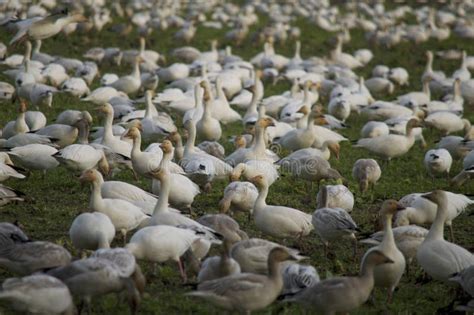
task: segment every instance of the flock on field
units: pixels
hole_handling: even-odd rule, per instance
[[[453,231],[458,216],[472,220],[466,210],[474,202],[465,195],[442,190],[410,193],[399,200],[385,200],[379,209],[384,228],[363,240],[356,221],[350,216],[354,206],[354,193],[363,195],[374,188],[393,159],[408,155],[417,141],[425,149],[424,167],[433,184],[447,181],[454,187],[467,186],[474,177],[474,129],[466,114],[474,103],[474,58],[459,50],[426,51],[426,67],[421,78],[422,89],[401,95],[397,90],[408,85],[411,69],[372,64],[371,78],[359,76],[354,72],[367,66],[374,56],[369,48],[346,53],[343,46],[351,43],[350,29],[363,30],[367,46],[395,50],[403,41],[416,45],[429,40],[442,41],[454,37],[461,41],[474,40],[473,1],[454,1],[434,7],[398,5],[391,9],[369,1],[350,1],[335,7],[326,0],[252,0],[239,5],[224,1],[129,0],[125,1],[86,0],[71,1],[65,10],[57,0],[26,1],[12,0],[0,2],[0,23],[5,44],[0,42],[0,65],[6,82],[0,82],[0,99],[5,112],[15,120],[2,122],[0,177],[2,182],[11,178],[27,181],[31,172],[43,173],[45,194],[48,190],[48,170],[61,167],[78,176],[81,183],[90,186],[89,210],[70,220],[69,238],[79,257],[73,257],[64,246],[36,239],[16,223],[0,222],[0,267],[16,277],[5,279],[0,285],[0,302],[14,310],[36,314],[73,314],[86,308],[91,313],[91,301],[113,292],[125,295],[117,304],[127,303],[135,314],[147,289],[147,279],[164,262],[174,262],[183,282],[189,284],[187,301],[245,313],[264,309],[273,303],[296,303],[323,314],[345,313],[357,309],[369,300],[375,287],[386,294],[387,304],[397,299],[396,290],[402,277],[409,277],[409,269],[421,267],[426,275],[448,287],[458,286],[466,296],[474,297],[474,255],[455,243]],[[341,244],[351,244],[356,257],[359,242],[372,245],[361,258],[359,275],[320,278],[316,268],[304,254],[311,254],[308,239],[319,239],[326,256]],[[311,213],[265,201],[282,173],[318,186],[317,208]],[[118,45],[132,33],[140,37],[133,50],[116,47],[91,47],[84,41],[82,59],[75,59],[63,48],[60,56],[41,52],[59,32],[63,36],[111,36]],[[358,115],[366,120],[353,147],[365,149],[366,158],[355,161],[351,174],[343,174],[329,163],[352,148],[340,144],[349,140],[341,134],[349,117]],[[299,19],[332,34],[331,49],[320,56],[301,57],[300,50],[306,31],[297,27]],[[200,218],[192,211],[195,197],[215,189],[214,181],[229,181],[213,209]],[[53,105],[60,92],[85,103],[102,119],[102,124],[93,120],[91,114],[64,103],[66,110],[48,120],[43,112]],[[174,32],[174,41],[181,45],[166,55],[146,48],[149,37],[158,40],[165,29]],[[190,45],[197,33],[222,29],[223,37],[211,41],[209,51],[201,51]],[[27,189],[21,192],[0,184],[0,205],[7,209],[10,202],[26,202]],[[152,182],[150,192],[113,177],[121,171]],[[251,42],[264,50],[247,60],[232,53],[232,48]],[[458,60],[459,68],[451,74],[435,70],[437,58]],[[241,229],[234,216],[239,211],[252,222],[262,239]],[[430,127],[441,139],[430,148],[422,133]],[[269,96],[264,89],[285,81],[289,90]],[[296,43],[294,57],[277,54],[275,48]],[[474,312],[474,300],[454,305],[460,311]],[[346,179],[352,177],[360,190],[350,192]],[[453,163],[464,164],[458,175],[450,172]],[[226,153],[222,144],[231,140],[234,150]],[[143,273],[138,262],[150,263],[152,268]],[[444,226],[450,229],[449,237],[444,238]],[[120,67],[127,75],[112,73]],[[143,151],[141,142],[151,143]],[[228,125],[237,126],[231,135]]]

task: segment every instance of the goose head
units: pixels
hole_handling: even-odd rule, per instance
[[[96,108],[96,111],[100,114],[101,114],[105,116],[109,115],[113,115],[113,109],[112,105],[108,103],[104,103],[104,104]]]
[[[329,123],[325,117],[325,116],[320,114],[316,114],[314,118],[314,124],[318,125],[319,126],[323,126],[329,124]]]
[[[110,173],[110,166],[104,152],[102,150],[102,156],[98,163],[97,167],[101,174],[102,173],[106,178]]]
[[[170,140],[164,140],[160,145],[159,147],[162,149],[163,153],[172,153],[173,151],[173,146]]]
[[[268,261],[271,262],[277,263],[292,260],[292,261],[296,261],[300,260],[300,258],[291,253],[286,248],[282,247],[274,247],[270,252],[268,257]]]
[[[181,140],[181,136],[177,131],[173,131],[167,135],[166,140],[168,140],[175,144],[180,143],[182,139]]]
[[[140,135],[140,129],[134,126],[130,128],[129,128],[127,132],[124,135],[125,138],[134,139],[138,138]]]
[[[22,99],[20,101],[19,109],[19,113],[25,113],[27,110],[27,105],[26,100]]]
[[[246,142],[247,142],[244,136],[240,135],[235,137],[234,142],[235,149],[245,148],[246,146]]]
[[[90,170],[85,170],[81,175],[79,179],[81,183],[81,184],[90,183],[96,182],[99,178],[100,175],[97,170],[93,169],[88,169]]]
[[[266,118],[261,118],[257,121],[257,125],[261,127],[262,128],[266,128],[270,126],[275,126],[275,125],[274,121],[270,118],[268,117],[264,117]]]
[[[401,205],[395,200],[391,199],[384,201],[380,213],[383,215],[388,215],[392,216],[398,211],[404,210],[406,208]]]
[[[417,118],[412,118],[407,122],[406,129],[406,134],[409,135],[412,129],[419,127],[423,127],[424,126],[421,121]]]
[[[258,175],[253,177],[248,181],[250,182],[255,185],[255,186],[258,190],[262,190],[263,188],[268,186],[267,180],[263,174],[260,174],[262,175]]]
[[[303,106],[296,112],[299,113],[303,113],[301,114],[306,115],[310,113],[310,111],[308,107],[307,106]]]
[[[93,120],[92,116],[91,115],[88,111],[82,111],[81,114],[81,119],[88,123],[89,125],[92,124]]]

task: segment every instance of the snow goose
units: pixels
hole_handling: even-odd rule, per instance
[[[144,280],[140,268],[136,263],[134,256],[125,249],[117,248],[105,252],[102,250],[95,253],[92,257],[81,260],[77,260],[66,266],[58,268],[48,271],[48,275],[54,276],[64,282],[68,287],[74,297],[80,298],[86,305],[90,312],[91,308],[90,302],[93,297],[100,296],[115,292],[127,291],[127,297],[133,314],[140,301],[139,291],[144,289]]]
[[[10,233],[6,234],[4,228],[0,232],[0,243],[2,246],[0,252],[0,266],[7,269],[12,272],[23,275],[26,275],[56,267],[68,264],[71,260],[71,255],[66,249],[61,246],[49,242],[25,240],[22,238],[20,239],[16,237],[12,238],[10,237]]]
[[[205,87],[205,81],[201,82],[204,92],[203,99],[204,109],[201,118],[197,121],[196,126],[197,139],[200,141],[217,141],[221,138],[222,132],[221,126],[218,120],[212,116],[211,99],[210,93]]]
[[[263,160],[249,160],[244,163],[240,163],[235,166],[230,176],[230,180],[233,181],[239,180],[242,175],[245,179],[245,180],[249,180],[254,177],[258,175],[263,175],[267,181],[268,185],[271,186],[279,177],[278,171],[273,164],[267,161]]]
[[[364,193],[368,190],[370,186],[374,187],[376,183],[381,177],[381,171],[380,167],[377,162],[373,159],[358,159],[354,164],[352,171],[352,175],[355,180],[359,183],[359,188],[360,192]]]
[[[389,128],[387,124],[383,122],[373,121],[368,121],[363,127],[361,131],[361,137],[364,138],[375,138],[381,136],[388,135],[390,132]]]
[[[198,283],[204,283],[202,282],[213,280],[240,273],[240,265],[232,258],[229,255],[230,248],[232,244],[229,240],[224,240],[220,255],[206,258],[203,262],[197,278]]]
[[[15,163],[19,165],[24,167],[29,170],[42,170],[44,175],[47,170],[57,167],[59,163],[54,157],[58,150],[48,145],[40,144],[29,144],[27,145],[13,148],[8,151],[9,155]]]
[[[150,171],[155,170],[159,165],[162,159],[163,154],[161,150],[157,150],[153,152],[146,152],[141,151],[141,134],[139,128],[133,127],[128,129],[128,130],[124,135],[125,138],[129,138],[133,140],[133,145],[131,151],[131,155],[132,165],[134,170],[137,174],[145,176],[149,176]]]
[[[216,97],[212,100],[212,94],[210,93],[211,87],[207,80],[204,81],[204,88],[208,91],[211,96],[211,102],[212,116],[221,122],[221,123],[226,124],[233,122],[238,121],[242,119],[241,115],[231,108],[227,100],[227,98],[223,90],[223,83],[221,78],[217,77],[216,80],[216,89],[217,93]]]
[[[313,230],[313,226],[311,222],[311,215],[305,213],[299,210],[287,207],[267,205],[266,200],[269,186],[266,179],[262,174],[254,177],[250,180],[257,188],[259,190],[259,194],[255,202],[253,214],[257,228],[265,234],[277,238],[297,238],[301,241],[303,237],[308,235]]]
[[[392,230],[394,238],[397,248],[401,251],[405,258],[407,264],[406,269],[409,274],[409,268],[412,262],[416,255],[418,248],[424,240],[428,233],[427,229],[420,227],[416,225],[407,225],[393,228]],[[368,238],[361,241],[361,243],[369,244],[374,245],[379,245],[382,241],[384,237],[384,231],[383,230],[373,234]]]
[[[332,208],[341,208],[349,212],[353,211],[354,201],[354,197],[352,193],[346,186],[342,185],[326,185],[327,193],[328,203],[327,207]],[[316,198],[317,200],[318,208],[324,207],[323,202],[323,191],[319,190]]]
[[[310,287],[285,300],[291,302],[295,302],[319,312],[330,314],[349,312],[363,305],[369,298],[374,286],[374,273],[375,267],[384,264],[391,264],[392,260],[379,251],[374,249],[366,258],[365,262],[360,269],[359,275],[354,277],[339,277],[329,278],[317,283]]]
[[[14,86],[6,82],[0,82],[0,100],[4,101],[9,100],[11,100],[15,91],[15,90]]]
[[[321,280],[320,279],[319,275],[314,267],[309,265],[304,265],[293,262],[289,262],[284,265],[282,272],[283,280],[284,284],[280,297],[284,297],[288,295],[293,295],[305,289],[314,285]]]
[[[427,151],[424,158],[424,164],[426,169],[433,179],[436,174],[445,174],[449,180],[449,174],[452,163],[452,158],[449,152],[445,149],[432,149]]]
[[[201,151],[197,151],[194,145],[196,136],[196,129],[194,121],[190,119],[184,125],[184,126],[188,132],[188,138],[184,150],[183,158],[180,162],[180,164],[193,181],[203,185],[209,183],[214,179],[228,177],[232,171],[232,167],[228,164],[217,158]]]
[[[20,102],[18,115],[15,121],[10,121],[10,122],[6,124],[2,131],[2,138],[8,139],[9,138],[17,134],[21,134],[26,133],[30,131],[30,129],[27,123],[26,122],[26,115],[27,107],[26,102],[24,100],[20,101]]]
[[[330,56],[330,60],[336,64],[351,69],[357,68],[362,66],[362,63],[357,59],[351,55],[346,53],[342,53],[342,46],[343,42],[341,36],[337,36],[336,38],[337,42],[336,43],[336,47],[331,51]]]
[[[72,125],[54,124],[48,125],[34,132],[39,135],[46,136],[54,140],[55,144],[62,148],[72,144],[76,141],[80,133],[84,137],[88,130],[89,126],[92,122],[92,118],[88,112],[84,112],[85,116],[86,117],[82,117]]]
[[[25,201],[26,194],[18,190],[0,184],[0,207],[1,207],[11,202],[14,202]]]
[[[2,182],[10,178],[16,178],[21,179],[25,178],[25,176],[17,171],[21,170],[21,168],[15,167],[8,154],[4,152],[0,152],[0,182]]]
[[[112,241],[115,235],[115,228],[108,216],[99,212],[95,212],[91,213],[82,213],[74,219],[69,230],[69,235],[73,245],[76,249],[83,250],[95,250],[101,248],[109,248]]]
[[[413,131],[414,127],[421,127],[420,122],[416,119],[410,119],[407,124],[406,129],[406,135],[401,135],[391,134],[374,138],[367,138],[358,140],[356,147],[364,148],[379,156],[388,161],[395,157],[401,156],[405,154],[410,150],[413,145],[415,141],[415,137]]]
[[[82,172],[88,169],[97,168],[104,176],[108,175],[110,170],[109,165],[105,153],[101,150],[87,144],[73,144],[59,150],[54,156],[60,163],[70,170],[74,172]]]
[[[384,78],[374,77],[376,78],[371,78],[365,81],[365,86],[369,89],[370,93],[375,94],[383,95],[386,94],[390,95],[393,94],[395,87],[393,83],[389,80],[385,78]]]
[[[110,86],[114,88],[118,91],[121,91],[127,94],[133,94],[137,93],[141,86],[140,64],[144,60],[139,56],[137,56],[134,61],[133,66],[133,70],[131,74],[121,77],[117,80],[111,83]]]
[[[430,193],[421,196],[436,204],[437,208],[435,219],[431,227],[429,232],[424,241],[420,246],[417,253],[417,260],[425,272],[435,279],[447,282],[451,276],[473,265],[474,265],[474,255],[462,247],[450,242],[444,240],[444,222],[448,219],[449,211],[449,201],[446,192],[440,190],[436,190]]]
[[[436,204],[427,199],[422,197],[424,193],[414,193],[404,196],[399,202],[407,209],[398,212],[395,218],[395,225],[400,226],[411,224],[416,224],[420,225],[425,224],[432,224],[435,220],[437,212],[436,211]],[[446,191],[446,196],[449,207],[447,209],[447,217],[445,223],[449,228],[451,240],[454,240],[452,221],[462,213],[469,205],[474,204],[474,201],[473,201],[464,195]]]
[[[106,103],[101,106],[98,109],[99,112],[105,115],[104,130],[104,134],[101,141],[101,144],[108,147],[113,151],[128,158],[131,158],[132,145],[129,143],[115,137],[113,133],[112,124],[113,123],[114,111],[113,107],[108,103]]]
[[[185,273],[181,258],[185,252],[189,250],[193,244],[200,239],[196,232],[188,229],[182,229],[177,227],[166,225],[160,225],[145,227],[136,232],[125,247],[129,251],[139,260],[162,263],[171,260],[177,262],[178,264],[181,276],[184,282],[186,282],[187,277]]]
[[[471,75],[467,67],[466,59],[467,53],[466,55],[466,51],[462,51],[461,64],[460,68],[455,71],[452,75],[453,80],[454,79],[458,79],[461,81],[466,81],[470,79],[471,77]]]
[[[439,130],[443,136],[447,136],[451,133],[459,131],[464,130],[471,126],[469,120],[461,118],[455,114],[447,111],[438,111],[440,112],[435,112],[427,116],[424,121],[427,126]]]
[[[0,300],[11,302],[13,308],[17,311],[22,312],[44,314],[75,314],[75,308],[71,294],[67,286],[59,280],[49,275],[38,274],[20,278],[8,278],[2,284],[0,294]]]
[[[420,106],[425,105],[429,103],[431,99],[430,86],[429,87],[430,79],[426,78],[422,81],[423,85],[422,91],[418,92],[411,92],[397,97],[397,103],[401,104],[401,105],[409,107]]]
[[[91,183],[92,186],[90,200],[90,208],[95,211],[100,212],[108,216],[117,231],[120,231],[123,236],[124,244],[126,241],[126,236],[127,232],[134,229],[139,226],[141,222],[149,217],[144,213],[142,209],[127,201],[119,199],[115,199],[103,198],[101,194],[101,186],[103,182],[103,176],[96,170],[91,169],[84,171],[80,178],[80,182],[86,182]]]
[[[17,32],[10,42],[10,46],[18,42],[22,42],[28,39],[30,40],[45,39],[53,36],[57,34],[67,25],[73,23],[84,22],[88,20],[81,14],[74,14],[72,15],[68,14],[67,10],[63,10],[58,13],[56,13],[40,19],[29,19],[30,22],[21,24],[18,29]]]
[[[316,209],[312,216],[312,224],[316,232],[324,243],[326,254],[329,246],[329,242],[339,241],[342,237],[348,237],[352,239],[354,243],[354,255],[356,255],[357,249],[357,241],[355,234],[359,229],[348,212],[341,208],[328,208],[328,191],[326,187],[322,187],[321,194],[321,208]]]
[[[142,209],[146,214],[152,214],[158,199],[157,196],[145,191],[138,187],[128,183],[119,181],[105,181],[101,186],[101,193],[103,198],[110,199],[122,199],[131,203]]]
[[[293,160],[293,159],[297,160],[302,159],[307,157],[318,156],[326,160],[330,159],[332,153],[336,159],[339,159],[340,146],[338,142],[326,141],[323,145],[321,149],[312,148],[308,148],[300,149],[291,153],[291,154],[275,162],[275,164],[280,165],[284,165],[289,160]]]
[[[187,294],[187,295],[201,298],[221,308],[248,313],[252,311],[263,309],[275,301],[283,287],[283,281],[281,271],[281,263],[290,260],[298,260],[289,251],[282,247],[278,247],[271,250],[268,256],[268,262],[269,275],[260,275],[248,273],[243,273],[232,275],[214,280],[204,282],[198,285],[198,290]]]
[[[314,111],[310,113],[308,108],[305,106],[298,111],[304,114],[307,121],[306,127],[302,128],[295,129],[287,133],[282,137],[278,140],[278,144],[282,146],[283,148],[288,150],[293,151],[309,147],[316,141],[317,135],[315,127],[316,120],[321,120],[324,124],[325,122],[323,117],[318,116],[319,114]]]
[[[249,214],[249,217],[253,212],[253,208],[258,195],[258,191],[255,186],[251,182],[247,182],[233,181],[225,188],[223,196],[219,203],[219,209],[221,213],[227,213],[230,211],[233,213],[237,211],[245,212]]]
[[[169,140],[164,140],[160,147],[163,153],[163,155],[159,168],[166,168],[166,170],[170,172],[170,181],[169,202],[173,207],[184,208],[191,210],[191,206],[195,198],[200,192],[199,186],[197,185],[184,175],[179,173],[171,173],[170,166],[176,165],[171,161],[174,154],[172,145]],[[160,194],[161,188],[161,181],[153,179],[152,186],[152,192],[156,194]]]
[[[386,200],[383,204],[380,213],[384,221],[384,235],[382,240],[379,245],[373,247],[367,251],[362,259],[362,265],[365,264],[365,261],[372,251],[376,250],[382,252],[387,257],[393,261],[393,263],[376,266],[374,270],[374,285],[377,287],[387,288],[388,292],[387,297],[387,303],[391,303],[394,290],[395,290],[405,270],[406,262],[404,256],[397,246],[392,229],[392,217],[395,212],[404,209],[401,205],[398,204],[396,200]]]

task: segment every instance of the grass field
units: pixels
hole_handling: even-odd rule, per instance
[[[19,221],[28,235],[35,240],[48,240],[64,246],[73,254],[77,254],[68,237],[68,229],[74,217],[88,207],[89,194],[87,188],[81,186],[78,180],[62,167],[49,172],[44,180],[39,172],[24,180],[10,180],[5,184],[27,193],[29,201],[15,205],[9,204],[0,210],[0,221]],[[388,198],[398,199],[408,193],[429,191],[438,188],[466,194],[474,194],[474,182],[459,188],[450,188],[444,179],[431,180],[423,166],[424,150],[416,144],[408,154],[391,162],[383,171],[382,177],[374,191],[361,196],[351,176],[352,165],[358,158],[373,157],[365,150],[351,148],[350,143],[343,143],[340,160],[331,159],[331,165],[348,179],[356,200],[352,216],[365,234],[380,228],[378,223],[377,212],[382,201]],[[432,314],[449,304],[454,297],[454,290],[441,283],[434,281],[421,285],[416,280],[423,273],[417,265],[409,278],[404,275],[391,305],[386,305],[384,292],[375,291],[375,304],[367,304],[353,314],[403,313]],[[172,264],[164,265],[158,274],[153,274],[147,264],[143,264],[148,282],[146,293],[140,308],[142,314],[197,314],[220,313],[218,309],[182,295],[189,289],[182,286],[176,266]],[[425,50],[465,49],[469,55],[474,54],[474,46],[468,41],[453,37],[443,42],[429,41],[419,45],[404,43],[389,50],[379,47],[370,47],[375,55],[373,61],[357,73],[368,77],[374,65],[384,64],[390,67],[399,66],[406,68],[410,74],[410,86],[403,88],[397,88],[394,96],[409,91],[421,90],[420,77],[424,70]],[[107,31],[107,27],[101,33],[84,35],[74,34],[68,38],[61,35],[43,42],[43,52],[78,58],[89,48],[99,46],[104,47],[115,46],[126,49],[138,46],[138,35],[134,32],[124,40]],[[350,242],[335,245],[335,259],[324,258],[323,246],[315,234],[305,239],[310,264],[316,267],[322,278],[328,275],[350,275],[358,272],[359,261],[367,247],[360,246],[359,257],[353,260]],[[309,213],[314,212],[316,191],[311,192],[311,202],[307,203],[306,182],[286,176],[277,181],[270,189],[268,203],[289,206]],[[328,40],[332,35],[321,30],[303,19],[294,23],[302,29],[302,57],[323,56],[329,52]],[[60,94],[54,97],[53,108],[41,108],[51,123],[58,114],[66,109],[90,110],[94,117],[94,125],[100,125],[99,121],[92,111],[95,106]],[[217,182],[210,193],[199,195],[192,207],[198,215],[218,212],[217,205],[227,182]],[[454,221],[456,243],[472,251],[474,244],[474,219],[467,212]],[[181,46],[173,38],[175,28],[162,33],[155,31],[147,40],[147,47],[168,55],[172,49]],[[119,304],[115,295],[94,301],[93,308],[96,313],[111,314],[127,314],[129,308],[123,303]],[[220,39],[227,30],[200,29],[191,44],[202,50],[208,50],[211,39]],[[366,119],[352,115],[348,122],[351,127],[340,132],[351,140],[358,138],[360,130]],[[301,311],[297,306],[274,303],[271,307],[257,314],[297,314]],[[253,45],[248,39],[241,47],[234,47],[233,53],[248,59],[261,51],[261,47]],[[344,46],[344,50],[349,52],[368,46],[361,31],[351,31],[352,42]],[[242,131],[241,123],[223,126],[224,134],[222,142],[229,154],[233,147],[225,139]],[[16,118],[16,105],[4,102],[0,116],[0,125]],[[261,233],[243,215],[236,218],[251,237],[262,237]],[[435,60],[435,68],[451,73],[459,67],[459,62]],[[139,182],[134,181],[130,173],[123,173],[115,178],[135,184],[145,189],[150,189],[150,182],[142,178]],[[275,86],[266,85],[265,96],[273,95],[289,89],[290,83],[279,83]],[[288,56],[293,55],[293,41],[283,46],[276,45],[277,52]],[[430,149],[441,135],[426,129],[424,133]],[[102,73],[111,72],[128,73],[129,67],[100,69]],[[474,110],[467,106],[465,116],[474,123]],[[456,175],[461,170],[461,162],[455,161],[451,174]],[[11,36],[1,31],[0,40],[7,43]],[[0,270],[0,281],[12,275]],[[0,313],[14,314],[6,308],[0,307]],[[0,75],[0,81],[7,81],[6,77]],[[121,239],[113,245],[121,246]],[[92,88],[99,86],[96,79]],[[224,48],[225,42],[220,42],[220,46]],[[294,246],[291,242],[284,245]]]

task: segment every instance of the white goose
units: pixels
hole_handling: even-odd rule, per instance
[[[170,183],[171,186],[169,194],[169,202],[173,207],[190,209],[195,197],[200,193],[199,187],[187,177],[179,173],[172,172],[168,169],[175,164],[171,162],[174,152],[171,142],[168,140],[164,140],[160,147],[163,152],[162,162],[160,167],[167,168],[170,172]],[[159,195],[161,190],[161,181],[153,179],[152,186],[152,192]]]
[[[368,250],[362,259],[361,265],[364,264],[370,252],[376,250],[382,252],[387,257],[393,261],[393,263],[376,266],[374,270],[374,283],[376,287],[387,288],[388,292],[387,297],[387,303],[391,303],[394,290],[395,290],[405,270],[406,262],[403,254],[397,247],[392,228],[392,220],[393,214],[397,211],[404,209],[403,207],[398,204],[396,200],[386,200],[383,204],[380,213],[384,220],[384,235],[380,244]]]
[[[19,173],[20,168],[16,167],[15,167],[8,154],[4,152],[0,152],[0,182],[2,182],[10,178],[15,178],[22,179],[26,177],[23,174]]]
[[[416,127],[422,127],[417,119],[410,119],[407,124],[406,129],[406,135],[401,135],[391,134],[374,138],[370,138],[362,139],[358,140],[356,147],[361,147],[366,149],[388,161],[395,157],[401,156],[405,154],[410,150],[413,145],[415,141],[415,136],[412,130]]]
[[[47,170],[52,169],[58,166],[59,162],[53,157],[58,151],[58,150],[48,145],[38,144],[28,144],[28,145],[12,148],[8,153],[9,155],[15,163],[24,167],[30,170],[41,170],[45,173]]]
[[[248,160],[244,163],[240,163],[235,166],[230,176],[230,180],[233,181],[239,180],[240,177],[243,176],[245,180],[249,180],[254,177],[259,175],[263,175],[267,181],[268,185],[271,186],[279,177],[278,172],[273,163],[265,160]]]
[[[411,224],[415,224],[420,225],[433,223],[436,217],[436,204],[425,198],[423,198],[423,193],[414,193],[405,196],[399,200],[400,204],[406,207],[406,209],[397,213],[395,220],[395,225],[400,226]],[[452,221],[462,213],[469,205],[474,204],[474,202],[467,197],[461,194],[457,194],[450,192],[445,192],[448,204],[447,213],[445,224],[449,227],[451,240],[454,240]]]
[[[127,232],[136,228],[140,225],[141,222],[149,217],[143,213],[142,209],[127,201],[119,199],[113,199],[103,198],[101,194],[101,186],[103,182],[102,174],[95,170],[86,170],[80,177],[81,182],[86,182],[91,183],[92,186],[90,200],[90,208],[95,211],[100,212],[108,216],[117,231],[120,231],[123,236],[124,244],[126,241],[126,236]]]
[[[352,175],[355,180],[359,183],[359,188],[360,192],[364,193],[368,190],[370,186],[375,187],[376,182],[379,180],[382,174],[380,167],[375,159],[358,159],[354,164],[352,171]]]
[[[341,208],[349,212],[353,211],[354,201],[354,196],[350,190],[346,186],[342,185],[326,185],[325,188],[327,191],[327,207],[332,208]],[[317,200],[318,208],[324,207],[323,201],[323,196],[324,194],[321,189],[319,190],[316,198]]]
[[[200,84],[202,84],[204,88],[204,93],[203,97],[204,109],[201,118],[197,121],[196,126],[197,139],[200,141],[217,141],[221,138],[222,134],[221,124],[220,126],[219,120],[213,117],[213,111],[211,107],[211,97],[210,92],[205,86],[205,80]]]
[[[104,128],[104,132],[103,136],[101,140],[101,144],[110,148],[111,150],[128,158],[131,158],[132,145],[129,143],[122,140],[118,139],[114,136],[112,127],[114,114],[114,110],[111,104],[106,103],[99,107],[98,111],[106,116],[105,117]]]
[[[444,282],[448,282],[451,276],[473,265],[474,265],[474,255],[462,247],[444,240],[444,224],[448,217],[448,200],[446,192],[439,190],[434,191],[422,196],[437,205],[437,210],[436,217],[431,227],[429,232],[424,241],[419,248],[417,254],[417,260],[423,269],[433,278]]]
[[[424,121],[426,126],[437,129],[441,132],[443,136],[447,136],[451,133],[459,131],[464,130],[471,126],[469,120],[460,118],[460,117],[453,113],[445,111],[439,111],[431,114],[426,117]]]
[[[219,209],[221,213],[226,213],[230,211],[234,212],[239,211],[245,212],[249,214],[249,217],[253,212],[254,205],[258,195],[258,191],[256,187],[251,182],[246,182],[234,181],[229,184],[224,190],[223,196],[219,203]]]
[[[187,278],[181,259],[181,257],[195,242],[200,240],[200,237],[196,235],[197,233],[191,230],[178,228],[173,226],[163,225],[159,225],[157,226],[149,226],[141,229],[134,234],[125,248],[131,252],[138,260],[143,260],[162,263],[171,260],[177,262],[178,264],[181,276],[185,283]]]
[[[69,230],[69,235],[73,245],[76,249],[83,250],[95,250],[101,248],[110,248],[110,245],[116,233],[114,225],[108,216],[99,212],[95,212],[91,213],[82,213],[74,219]]]
[[[297,238],[300,240],[305,236],[307,236],[313,229],[313,225],[311,222],[311,215],[305,213],[299,210],[287,207],[267,205],[266,200],[269,186],[265,177],[261,175],[259,175],[251,179],[251,182],[256,186],[259,191],[259,194],[255,202],[253,214],[257,228],[265,234],[277,238]]]
[[[139,65],[144,60],[139,55],[135,59],[133,66],[134,67],[132,73],[126,76],[121,77],[117,80],[111,83],[110,86],[114,88],[119,91],[121,91],[127,94],[133,94],[137,93],[141,86],[141,82],[140,69]]]
[[[449,175],[452,162],[452,158],[449,152],[445,149],[432,149],[427,151],[424,158],[424,164],[426,169],[433,179],[436,174],[440,174],[445,175],[449,180]]]

